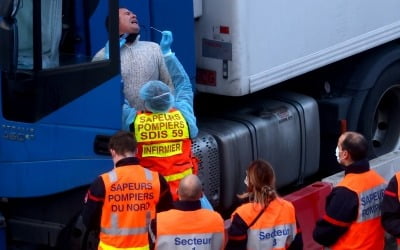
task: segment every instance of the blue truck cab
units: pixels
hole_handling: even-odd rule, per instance
[[[149,28],[154,27],[163,30],[167,29],[173,32],[175,39],[173,49],[178,55],[190,75],[194,78],[194,51],[192,2],[180,4],[177,10],[170,1],[131,1],[95,0],[86,1],[74,0],[8,0],[0,2],[0,124],[1,135],[0,150],[0,207],[6,219],[9,242],[20,241],[53,247],[58,245],[61,232],[74,221],[81,208],[88,185],[99,175],[111,169],[112,162],[108,152],[108,138],[121,128],[123,95],[120,73],[118,22],[118,7],[125,7],[133,11],[139,18],[141,27],[141,39],[159,42],[161,34]],[[93,55],[105,45],[109,41],[109,59],[93,62]],[[106,16],[109,20],[109,33],[105,26]]]

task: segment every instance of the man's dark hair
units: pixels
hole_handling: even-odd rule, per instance
[[[136,39],[139,34],[138,33],[136,34],[130,34],[126,37],[126,41],[129,45],[129,43],[133,43]],[[109,16],[106,16],[105,21],[105,27],[107,31],[108,33],[109,31]],[[119,9],[123,8],[127,9],[126,7],[120,6]],[[122,36],[121,34],[120,37]]]
[[[344,138],[341,146],[343,150],[347,150],[349,153],[353,161],[359,161],[367,158],[368,156],[368,143],[364,136],[356,132],[347,132],[344,134]]]
[[[109,149],[113,149],[116,153],[120,155],[124,155],[126,153],[136,153],[137,143],[132,133],[125,131],[120,131],[116,133],[110,138],[109,145]]]
[[[108,33],[109,31],[109,16],[106,16],[105,21],[105,26]],[[123,6],[119,6],[118,10],[119,9],[123,9],[121,8],[127,9],[127,8]]]

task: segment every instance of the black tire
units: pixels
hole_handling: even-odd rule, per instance
[[[399,148],[400,142],[400,62],[396,62],[385,69],[376,81],[373,87],[369,91],[362,108],[358,123],[359,132],[361,132],[366,137],[369,142],[370,150],[370,158],[374,158],[397,149]]]

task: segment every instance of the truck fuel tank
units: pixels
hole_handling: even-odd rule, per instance
[[[245,107],[234,108],[217,117],[199,117],[199,124],[200,130],[213,136],[218,146],[219,162],[217,162],[221,177],[221,203],[224,208],[228,208],[235,203],[236,195],[245,191],[244,179],[247,166],[252,160],[261,159],[269,161],[274,168],[277,177],[276,184],[278,189],[294,183],[301,184],[304,178],[316,173],[319,166],[319,146],[320,140],[319,131],[318,108],[315,100],[309,97],[293,93],[279,93],[269,97],[257,97]]]

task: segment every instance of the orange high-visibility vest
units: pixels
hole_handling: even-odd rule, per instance
[[[351,224],[348,231],[330,248],[334,250],[345,249],[379,250],[384,249],[384,230],[381,224],[381,210],[380,206],[382,201],[386,184],[385,180],[373,170],[366,171],[368,172],[358,174],[352,173],[346,174],[342,181],[337,185],[345,187],[357,193],[359,201],[358,215],[356,221]]]
[[[399,202],[400,202],[400,185],[399,187],[400,179],[400,172],[398,172],[395,174],[396,178],[398,187],[397,193]],[[398,237],[396,240],[398,245],[400,246],[400,240]]]
[[[171,209],[171,210],[163,212],[157,214],[157,232],[155,248],[157,250],[184,249],[218,250],[218,249],[222,250],[224,246],[224,222],[221,216],[217,212],[206,209],[200,209],[192,211],[180,211],[182,210]]]
[[[155,217],[156,205],[160,197],[160,185],[158,173],[149,170],[137,165],[118,167],[107,173],[101,175],[105,185],[105,197],[102,210],[101,223],[100,241],[98,249],[109,250],[123,249],[138,250],[142,250],[149,249],[148,234],[148,226],[151,220]]]
[[[295,209],[291,202],[285,200],[279,197],[277,197],[269,204],[263,213],[251,227],[247,230],[247,249],[260,250],[268,250],[272,249],[276,250],[281,249],[286,249],[294,239],[297,232],[295,213]],[[261,204],[249,203],[240,205],[232,215],[232,220],[234,214],[238,214],[246,223],[248,225],[252,223],[262,209]]]
[[[157,172],[164,176],[168,183],[174,200],[178,198],[176,191],[180,180],[187,175],[192,174],[194,165],[191,148],[192,142],[189,135],[189,128],[185,119],[180,111],[172,108],[168,113],[161,113],[138,112],[134,122],[134,132],[137,143],[137,147],[138,151],[137,156],[140,160],[141,165],[149,169]]]

